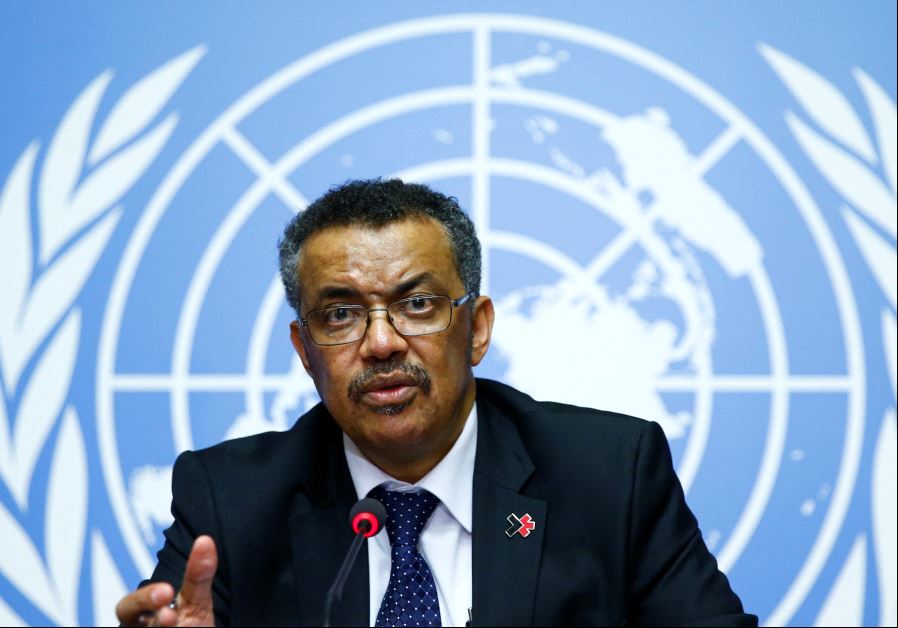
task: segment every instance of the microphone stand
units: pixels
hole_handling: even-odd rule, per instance
[[[334,605],[341,599],[345,583],[366,535],[371,528],[369,521],[362,521],[359,525],[359,529],[355,537],[341,566],[336,579],[326,595],[323,627],[330,627],[331,613]]]

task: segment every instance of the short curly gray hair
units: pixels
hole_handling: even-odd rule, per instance
[[[379,179],[351,180],[332,188],[291,220],[278,243],[280,272],[289,305],[300,316],[300,297],[297,264],[303,242],[313,233],[329,227],[356,224],[377,227],[412,217],[430,217],[441,223],[445,228],[454,252],[456,268],[467,292],[475,297],[479,295],[481,276],[481,247],[472,221],[460,207],[456,199],[439,193],[424,185],[407,183],[397,179],[384,180]]]

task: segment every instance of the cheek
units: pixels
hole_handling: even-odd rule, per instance
[[[453,329],[451,333],[441,338],[441,342],[436,342],[421,348],[420,358],[427,367],[435,374],[440,373],[442,381],[448,382],[452,387],[462,384],[470,367],[468,357],[468,334],[466,329]]]
[[[318,351],[311,355],[309,360],[312,372],[312,377],[322,397],[333,399],[339,394],[341,385],[345,391],[345,382],[351,374],[351,368],[349,364],[342,364],[346,360],[341,360],[339,355],[329,355],[322,351]]]

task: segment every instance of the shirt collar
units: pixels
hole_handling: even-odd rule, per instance
[[[459,436],[451,449],[432,470],[414,485],[396,479],[382,471],[367,459],[352,440],[344,432],[343,437],[344,451],[352,480],[359,499],[365,498],[374,487],[384,484],[385,489],[393,491],[410,491],[425,489],[436,496],[458,522],[469,534],[472,530],[473,472],[476,452],[477,416],[476,404],[473,404],[471,411]]]

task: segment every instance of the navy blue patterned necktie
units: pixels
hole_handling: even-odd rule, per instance
[[[408,626],[441,626],[439,603],[434,579],[430,568],[418,550],[418,542],[421,531],[439,503],[439,499],[427,491],[409,492],[386,491],[381,487],[377,487],[368,494],[384,503],[387,513],[386,528],[391,546],[391,570],[388,586],[375,622],[377,627]]]

